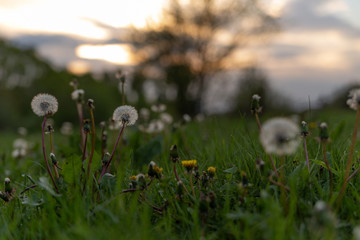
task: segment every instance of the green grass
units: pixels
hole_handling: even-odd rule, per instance
[[[135,128],[126,129],[124,140],[112,164],[111,172],[117,176],[102,184],[100,189],[89,187],[82,191],[80,151],[76,143],[77,139],[76,135],[68,139],[56,131],[54,137],[56,154],[61,166],[63,179],[60,196],[54,193],[47,175],[40,147],[41,141],[40,133],[27,137],[35,144],[30,154],[21,159],[12,159],[10,147],[16,136],[10,133],[0,135],[0,170],[0,177],[6,177],[5,170],[9,171],[13,186],[16,190],[13,200],[0,206],[0,236],[5,239],[196,239],[203,237],[210,239],[351,239],[353,227],[360,225],[360,211],[358,207],[360,196],[358,188],[360,181],[358,174],[351,180],[341,206],[336,212],[333,204],[342,184],[355,117],[355,113],[350,111],[332,111],[313,113],[311,121],[317,122],[328,121],[331,140],[327,150],[330,163],[334,170],[334,197],[329,199],[329,181],[327,169],[320,170],[323,159],[319,142],[315,139],[318,133],[316,129],[311,129],[312,135],[308,137],[308,147],[312,174],[308,174],[302,146],[295,154],[287,157],[285,169],[287,186],[292,190],[287,195],[289,210],[286,215],[279,187],[268,181],[268,176],[272,169],[268,158],[258,140],[258,132],[254,119],[241,117],[232,119],[214,118],[201,123],[192,122],[175,130],[170,130],[158,135],[152,135],[141,133]],[[172,163],[169,159],[169,149],[172,144],[177,144],[181,160],[197,159],[200,174],[210,166],[216,167],[216,175],[214,180],[200,190],[195,183],[195,197],[185,194],[181,197],[177,196],[178,190],[176,179],[172,171]],[[125,193],[121,191],[129,188],[129,176],[141,173],[147,174],[148,164],[152,159],[163,169],[161,181],[157,179],[145,190]],[[177,168],[180,178],[190,192],[189,176],[179,162]],[[100,168],[99,142],[97,146],[92,172]],[[318,212],[313,208],[320,199],[329,204],[327,209]],[[265,160],[265,167],[261,171],[255,167],[257,157]],[[33,184],[39,185],[20,196],[21,191]],[[358,150],[360,146],[357,141],[354,159],[360,158]],[[112,134],[109,132],[109,152],[112,147]],[[242,187],[247,181],[249,186]]]

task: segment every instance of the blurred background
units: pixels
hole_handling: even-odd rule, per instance
[[[236,115],[249,113],[250,97],[256,93],[261,95],[265,111],[282,112],[300,112],[312,108],[328,107],[344,108],[348,90],[359,84],[360,36],[360,2],[356,0],[320,0],[314,1],[292,0],[120,0],[86,1],[82,0],[0,0],[0,131],[22,127],[38,129],[39,120],[31,111],[30,104],[32,97],[38,93],[45,92],[56,96],[59,101],[59,109],[55,120],[60,123],[68,121],[76,122],[77,116],[75,103],[71,98],[72,87],[68,84],[76,78],[85,92],[85,99],[91,98],[95,100],[97,121],[108,120],[114,108],[121,105],[121,75],[126,77],[125,87],[126,103],[139,108],[149,108],[155,104],[165,104],[172,115],[179,118],[185,114],[192,116],[222,114]]]

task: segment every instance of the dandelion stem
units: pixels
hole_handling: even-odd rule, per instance
[[[177,163],[173,162],[173,170],[176,178],[178,182],[179,180],[180,182],[180,180],[177,173],[176,168],[176,164]]]
[[[279,180],[281,184],[280,191],[281,191],[281,195],[284,206],[285,215],[287,215],[289,208],[289,207],[286,195],[286,190],[285,185],[286,187],[285,178],[285,156],[280,156],[280,176]]]
[[[125,128],[126,124],[125,123],[123,124],[118,136],[115,144],[111,155],[108,162],[107,163],[103,168],[101,174],[99,178],[99,182],[103,176],[106,172],[110,164],[115,152],[117,148],[117,146],[118,144],[122,134]]]
[[[310,167],[308,154],[306,141],[306,137],[304,135],[303,139],[304,147],[306,162],[306,164],[310,175]]]
[[[20,194],[21,195],[25,193],[27,191],[33,188],[37,187],[37,185],[35,184],[33,185],[32,185],[24,189]]]
[[[195,194],[194,188],[193,185],[192,177],[192,173],[188,174],[190,175],[190,183],[193,196],[196,197]]]
[[[91,165],[94,153],[95,147],[96,134],[95,131],[95,124],[93,110],[94,109],[90,108],[90,112],[92,125],[92,146],[90,155],[88,163],[87,174],[87,178],[85,179],[88,179],[90,174]]]
[[[275,174],[277,178],[279,178],[279,174],[277,170],[273,159],[271,154],[268,154],[269,158],[273,168]]]
[[[323,155],[324,161],[328,170],[329,174],[330,184],[330,198],[332,197],[333,187],[333,177],[329,164],[327,157],[326,150],[326,142],[324,141],[322,141],[322,145]]]
[[[278,187],[283,187],[289,192],[290,192],[290,188],[287,186],[285,186],[281,183],[277,182],[273,179],[273,175],[271,174],[269,177],[269,181],[275,185],[280,186]]]
[[[52,136],[52,132],[50,130],[49,134],[50,142],[51,153],[54,153],[53,140]],[[59,176],[57,169],[57,166],[54,164],[52,164],[54,170],[55,176],[58,180]]]
[[[50,142],[51,153],[54,153],[53,140],[52,136],[52,132],[50,130],[49,134]]]
[[[261,131],[261,126],[258,114],[259,113],[255,112],[255,116],[258,128],[259,128],[259,131]]]
[[[359,172],[360,168],[358,168],[347,178],[346,182],[348,182]]]
[[[104,131],[105,131],[103,127],[102,129],[101,136],[101,159],[103,159],[105,153],[106,147],[105,148],[106,141],[106,137]]]
[[[78,102],[76,103],[77,109],[80,125],[80,146],[82,151],[84,147],[84,140],[85,136],[84,138],[83,125],[83,115],[82,104]]]
[[[355,124],[353,132],[352,141],[351,145],[348,159],[345,173],[344,182],[341,189],[337,199],[337,208],[340,206],[342,199],[346,189],[347,183],[351,178],[349,179],[350,172],[352,163],[353,154],[355,146],[355,144],[357,136],[358,128],[360,113],[360,104],[357,108]]]
[[[54,164],[53,163],[53,168],[55,173],[55,177],[58,179],[59,178],[59,174],[57,168],[58,167]]]
[[[177,173],[176,168],[176,162],[173,162],[173,169],[175,176],[177,180],[177,182],[181,181]],[[189,192],[184,184],[182,184],[184,189],[185,190],[188,195],[189,193]]]
[[[85,139],[84,143],[82,157],[82,161],[85,161],[86,157],[87,142],[87,139],[88,135],[89,134],[85,133],[85,137],[84,141]]]
[[[125,99],[124,86],[124,82],[121,83],[122,98],[122,105],[125,105]]]
[[[44,119],[42,125],[42,146],[43,154],[47,169],[48,173],[49,174],[55,189],[57,193],[59,193],[58,189],[56,185],[56,183],[51,172],[51,170],[47,159],[45,143],[45,126],[47,118],[46,114],[44,117]]]

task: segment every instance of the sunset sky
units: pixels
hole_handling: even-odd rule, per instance
[[[320,96],[325,96],[330,94],[339,87],[347,83],[360,79],[360,17],[358,13],[360,9],[360,1],[356,0],[263,0],[267,10],[271,14],[278,17],[282,32],[272,38],[266,46],[252,46],[246,50],[246,55],[259,66],[268,76],[273,87],[277,90],[295,99],[301,104],[306,105],[309,96],[314,102]],[[36,47],[40,54],[58,66],[65,66],[74,71],[101,71],[105,69],[113,69],[125,64],[133,64],[129,59],[129,46],[117,41],[127,27],[132,25],[136,27],[145,27],[147,20],[157,21],[166,0],[134,0],[130,1],[118,0],[104,0],[100,1],[88,0],[0,0],[0,36],[10,39],[20,44]]]

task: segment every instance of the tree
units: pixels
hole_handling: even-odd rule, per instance
[[[204,94],[207,86],[206,82],[215,74],[229,69],[238,68],[234,63],[234,53],[238,50],[255,41],[264,40],[270,33],[274,33],[277,29],[276,20],[265,12],[259,3],[255,0],[204,0],[190,1],[186,4],[178,0],[170,0],[170,5],[165,9],[160,24],[155,24],[145,30],[134,30],[130,37],[135,49],[135,54],[141,62],[137,71],[147,73],[149,68],[156,69],[157,77],[148,75],[148,77],[166,81],[177,86],[178,90],[178,99],[181,99],[182,103],[189,106],[195,102],[195,109],[181,109],[182,113],[189,111],[194,114],[200,112]],[[178,76],[174,73],[179,72]]]

